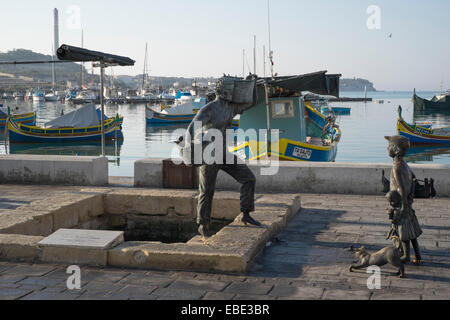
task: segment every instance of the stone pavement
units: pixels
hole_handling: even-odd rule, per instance
[[[382,267],[381,290],[368,290],[366,283],[369,276],[365,271],[349,273],[347,269],[353,258],[348,249],[351,245],[358,247],[363,245],[370,251],[378,250],[390,244],[385,238],[389,227],[385,211],[386,202],[383,196],[325,195],[303,194],[302,199],[302,211],[290,222],[288,226],[264,251],[257,259],[251,270],[246,275],[216,274],[189,272],[111,269],[99,269],[81,266],[81,290],[68,291],[66,284],[66,265],[33,265],[20,263],[0,262],[0,299],[99,299],[132,299],[211,300],[330,299],[389,299],[450,299],[450,199],[416,200],[415,210],[424,231],[420,241],[423,250],[424,266],[406,265],[406,280],[393,276],[396,271],[393,266]],[[49,192],[57,193],[61,188],[26,186],[0,186],[0,210],[7,210],[33,200],[48,196]]]

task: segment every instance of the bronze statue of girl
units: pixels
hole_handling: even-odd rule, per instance
[[[392,229],[389,236],[398,236],[402,242],[402,249],[403,253],[402,260],[405,262],[410,262],[410,243],[412,243],[415,253],[415,259],[412,261],[416,264],[421,264],[422,261],[418,239],[422,233],[422,231],[415,213],[412,207],[415,189],[414,174],[404,159],[404,157],[409,149],[410,143],[407,138],[399,136],[385,137],[389,142],[388,153],[394,160],[394,165],[391,173],[390,186],[390,191],[387,196],[388,200],[393,208],[390,212],[392,219]]]

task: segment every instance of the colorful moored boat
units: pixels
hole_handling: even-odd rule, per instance
[[[326,75],[326,71],[306,75],[291,77],[283,77],[272,79],[259,79],[258,84],[258,104],[241,115],[240,124],[241,131],[237,136],[238,141],[249,140],[242,143],[232,150],[236,155],[246,160],[254,160],[265,159],[269,157],[289,161],[335,162],[337,154],[337,147],[341,136],[341,132],[333,117],[326,117],[312,107],[305,104],[301,91],[309,91],[320,94],[339,96],[339,81],[340,75]],[[272,137],[275,130],[279,131],[279,137]],[[254,133],[252,138],[250,132]],[[238,135],[243,133],[244,137]]]
[[[159,112],[155,110],[148,107],[146,109],[146,120],[147,124],[154,124],[158,125],[165,124],[177,124],[190,123],[193,119],[199,110],[206,105],[206,98],[198,98],[196,99],[191,99],[190,101],[171,107],[161,107],[161,111]]]
[[[101,126],[70,128],[47,129],[40,127],[21,124],[10,119],[8,124],[9,140],[12,143],[57,143],[74,142],[97,141],[101,140]],[[122,118],[110,118],[104,122],[104,129],[105,139],[123,139],[121,124]]]
[[[94,105],[87,105],[83,107],[49,122],[45,124],[45,127],[40,127],[33,125],[20,124],[13,119],[9,117],[8,126],[8,134],[10,143],[69,143],[93,141],[101,141],[101,115]],[[123,117],[118,115],[114,118],[109,118],[105,117],[104,122],[104,131],[105,139],[123,139],[122,129]]]
[[[349,107],[333,107],[327,106],[321,108],[321,112],[326,115],[329,114],[333,113],[336,115],[350,115],[351,113],[351,108]]]
[[[413,101],[414,107],[414,112],[429,111],[450,111],[450,90],[444,94],[434,96],[431,100],[427,100],[416,95],[416,90],[414,89]]]
[[[421,125],[417,124],[408,124],[402,117],[402,109],[403,108],[399,107],[399,117],[397,125],[398,134],[405,137],[409,139],[412,145],[450,145],[450,127],[446,128],[433,129],[430,124]]]

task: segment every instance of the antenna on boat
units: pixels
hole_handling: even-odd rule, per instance
[[[264,44],[263,49],[263,75],[265,79],[266,77],[266,49]]]
[[[242,77],[245,78],[245,49],[243,49],[242,64]]]
[[[268,9],[268,28],[269,46],[269,57],[271,70],[271,74],[272,78],[274,78],[274,74],[273,65],[274,67],[273,58],[273,52],[271,46],[271,35],[270,16],[270,0],[267,1]]]
[[[256,35],[254,35],[254,45],[253,49],[254,63],[254,73],[256,76]]]

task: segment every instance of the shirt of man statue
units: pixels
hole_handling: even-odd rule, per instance
[[[252,81],[253,89],[253,95],[248,103],[238,103],[234,102],[228,86],[230,77],[227,82],[227,77],[219,79],[216,88],[216,96],[215,100],[209,103],[199,111],[188,128],[184,140],[187,147],[188,141],[192,141],[202,139],[208,130],[215,129],[221,132],[223,139],[222,150],[223,157],[222,161],[217,161],[211,164],[207,164],[202,160],[199,171],[199,193],[197,213],[197,221],[200,235],[206,238],[211,236],[211,232],[210,228],[212,203],[215,192],[216,181],[219,170],[223,170],[241,184],[240,196],[242,217],[242,223],[260,226],[261,224],[250,216],[250,213],[255,211],[254,197],[256,180],[254,175],[251,170],[234,155],[230,154],[227,149],[226,140],[226,133],[227,129],[231,128],[233,120],[236,116],[253,107],[257,104],[257,97],[256,76],[251,75],[245,80]],[[184,161],[188,165],[194,165],[194,159],[191,155],[196,152],[189,151],[190,160],[183,156]],[[201,147],[203,151],[207,144],[201,140]]]

